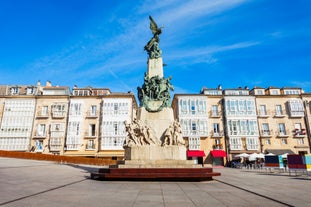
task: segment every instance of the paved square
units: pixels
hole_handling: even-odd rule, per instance
[[[214,181],[198,182],[145,182],[113,181],[98,181],[89,179],[90,171],[98,168],[93,166],[56,164],[52,162],[6,158],[0,157],[0,206],[31,206],[46,207],[65,206],[80,207],[105,206],[109,207],[116,206],[134,206],[132,207],[147,206],[166,207],[225,206],[311,206],[311,193],[310,189],[311,177],[304,176],[290,176],[284,173],[265,173],[265,171],[249,171],[238,169],[224,168],[214,169],[214,171],[222,173],[222,176],[216,177]]]

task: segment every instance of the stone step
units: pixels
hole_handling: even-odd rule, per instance
[[[212,168],[129,168],[102,168],[97,172],[91,173],[91,179],[112,180],[168,180],[191,181],[195,181],[212,180],[212,176],[220,176],[220,173],[214,172]]]

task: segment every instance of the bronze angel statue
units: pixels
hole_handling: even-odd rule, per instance
[[[162,27],[159,28],[156,23],[151,16],[149,16],[150,22],[150,28],[153,34],[153,36],[147,44],[145,45],[144,50],[146,50],[150,58],[152,59],[161,57],[162,52],[159,47],[158,45],[160,40],[159,37],[159,36],[162,32]]]

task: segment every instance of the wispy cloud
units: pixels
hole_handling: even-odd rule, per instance
[[[147,14],[157,13],[156,21],[167,25],[174,24],[175,26],[171,26],[167,38],[171,35],[175,34],[186,28],[191,28],[193,21],[197,21],[201,17],[225,11],[234,7],[241,5],[246,0],[230,0],[208,1],[203,0],[197,1],[188,1],[182,2],[174,0],[159,2],[149,1],[134,9],[142,16],[131,16],[136,14],[128,11],[128,16],[121,16],[117,18],[112,10],[111,17],[108,22],[104,22],[96,28],[107,28],[111,22],[116,21],[122,26],[120,31],[115,37],[107,33],[99,34],[98,31],[89,31],[73,44],[65,45],[53,54],[38,59],[27,66],[34,72],[40,70],[40,75],[46,77],[60,76],[65,73],[73,75],[72,79],[77,81],[86,77],[100,76],[110,76],[116,79],[112,74],[123,74],[129,71],[145,68],[146,54],[143,50],[143,47],[152,35],[148,28],[150,21],[146,18]],[[217,46],[213,45],[204,45],[200,48],[186,48],[183,50],[171,51],[171,55],[167,55],[164,59],[174,59],[193,58],[192,62],[202,62],[213,63],[218,60],[212,56],[215,53],[250,47],[260,43],[249,41]],[[139,21],[129,21],[136,18]],[[129,87],[125,83],[124,87]]]

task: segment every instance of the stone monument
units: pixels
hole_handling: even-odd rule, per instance
[[[174,119],[173,109],[170,106],[170,91],[174,89],[171,83],[171,77],[165,78],[163,71],[162,51],[159,47],[160,35],[163,31],[157,25],[151,16],[149,16],[150,22],[150,28],[153,34],[153,36],[145,46],[144,48],[148,54],[148,63],[147,70],[144,77],[144,82],[142,86],[137,88],[140,105],[138,110],[137,119],[134,119],[132,123],[125,123],[128,136],[124,143],[125,155],[125,167],[131,167],[131,163],[133,167],[182,167],[186,166],[196,167],[192,160],[186,160],[186,150],[185,143],[182,136],[181,127],[178,121]]]
[[[153,36],[144,47],[148,54],[148,65],[144,77],[144,82],[142,87],[138,87],[138,97],[140,104],[138,111],[137,118],[130,123],[125,122],[126,131],[128,135],[124,143],[125,154],[124,159],[108,169],[100,169],[98,173],[92,173],[91,178],[118,179],[191,179],[206,180],[221,174],[217,173],[213,173],[211,168],[203,168],[202,165],[195,164],[193,160],[187,160],[185,143],[182,136],[181,126],[178,121],[174,119],[174,114],[170,104],[170,93],[173,89],[171,82],[171,77],[165,78],[163,71],[162,51],[159,47],[159,36],[162,32],[162,28],[159,28],[151,16],[149,16],[150,22],[150,26]]]

